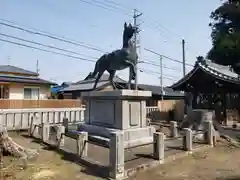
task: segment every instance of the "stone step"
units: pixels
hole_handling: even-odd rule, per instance
[[[92,134],[88,135],[88,140],[90,143],[98,145],[103,147],[108,148],[110,147],[110,139],[105,137],[94,135],[90,135]]]

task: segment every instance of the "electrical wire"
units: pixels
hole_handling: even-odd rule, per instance
[[[11,28],[12,28],[26,32],[30,34],[31,34],[47,37],[51,39],[57,40],[74,45],[89,49],[97,51],[104,53],[106,53],[106,52],[98,48],[96,48],[90,45],[86,45],[85,43],[81,42],[76,42],[69,40],[68,39],[63,37],[63,38],[55,36],[56,35],[52,35],[49,33],[47,33],[43,31],[39,30],[37,31],[29,30],[30,28],[28,29],[20,27],[16,25],[12,25],[8,23],[6,23],[0,22],[0,26],[1,25]],[[7,20],[0,19],[1,21],[5,21]],[[11,24],[15,24],[17,23],[13,23]]]
[[[96,60],[84,58],[76,56],[74,56],[67,54],[61,53],[40,48],[28,45],[16,42],[2,39],[0,37],[0,41],[5,42],[19,46],[23,47],[37,50],[50,53],[63,56],[65,57],[81,60],[83,61],[94,62],[95,64]],[[155,73],[156,76],[160,75],[159,74],[159,73],[144,69],[140,69],[140,71],[148,74],[151,73]],[[173,79],[170,76],[166,77],[166,76],[163,78],[168,79]]]
[[[37,45],[49,48],[58,50],[63,51],[69,53],[75,54],[76,55],[85,56],[85,57],[97,59],[97,57],[90,56],[83,54],[68,50],[67,50],[60,48],[48,45],[43,44],[35,41],[32,41],[21,38],[15,36],[7,35],[9,34],[0,33],[0,35],[6,37],[22,41]]]
[[[161,73],[150,70],[145,69],[141,68],[140,69],[139,68],[140,72],[146,73],[146,74],[155,76],[160,77],[161,77]],[[163,75],[163,79],[168,79],[169,80],[176,81],[179,80],[175,77],[167,76]]]
[[[87,59],[88,58],[83,58],[79,57],[66,54],[60,53],[57,52],[44,49],[32,46],[23,44],[21,43],[16,42],[2,39],[0,39],[0,41],[5,42],[16,45],[24,47],[33,49],[41,51],[50,53],[59,55],[72,58],[81,60],[86,61],[92,62],[96,62],[95,60]]]
[[[162,54],[156,52],[147,48],[144,48],[144,50],[145,50],[159,56],[167,59],[175,62],[183,64],[183,62],[179,60],[175,59],[172,58]],[[194,65],[187,63],[184,64],[187,66],[194,67]]]
[[[118,11],[115,10],[120,10],[119,12],[123,14],[127,16],[133,17],[132,16],[132,15],[126,12],[122,11],[119,9],[113,6],[109,5],[108,5],[105,3],[94,0],[90,1],[84,0],[78,0],[84,3],[98,7],[103,9],[106,10],[114,12],[118,12]],[[95,3],[97,2],[98,4]]]
[[[42,34],[40,31],[40,33],[36,31],[32,31],[21,27],[19,27],[12,25],[0,22],[0,25],[3,25],[12,28],[16,29],[32,34],[40,35],[41,36],[45,36],[49,38],[51,38],[57,40],[63,41],[72,44],[80,46],[77,44],[73,42],[67,40],[67,41],[63,39],[60,39],[56,37],[46,34]],[[43,44],[32,41],[25,40],[21,38],[16,38],[18,37],[11,36],[4,34],[1,33],[1,35],[7,36],[13,38],[20,40],[22,40],[26,42],[32,43],[43,46],[59,50],[62,50],[64,49],[53,47],[54,46],[44,45]],[[79,55],[88,56],[86,55],[85,55],[71,51],[67,50],[65,50],[63,51]],[[143,63],[155,66],[161,66],[150,62],[144,61]],[[173,59],[166,56],[162,55],[164,57],[179,63],[181,61],[175,60],[173,60]],[[163,67],[163,68],[168,69],[173,69],[165,66],[164,66]],[[105,51],[97,49],[98,51],[106,53]],[[89,47],[86,48],[90,48],[96,50],[95,48],[87,46]],[[98,59],[95,57],[90,57],[93,58]],[[187,63],[186,65],[188,65]],[[146,48],[145,49],[146,51]]]

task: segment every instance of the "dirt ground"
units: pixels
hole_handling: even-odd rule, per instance
[[[217,179],[222,180],[240,180],[240,150],[226,145],[226,143],[218,143],[217,147],[202,152],[196,153],[191,156],[176,160],[146,171],[139,173],[133,177],[129,178],[129,180],[146,180],[146,179],[163,180],[213,180]],[[67,161],[62,159],[62,156],[53,151],[46,150],[37,143],[33,143],[31,139],[27,139],[16,135],[12,135],[15,141],[25,147],[34,148],[39,149],[40,155],[29,163],[27,169],[22,169],[20,161],[7,156],[4,157],[5,168],[0,171],[0,180],[38,180],[49,179],[65,180],[69,179],[76,180],[89,180],[102,179],[91,174],[87,174],[84,167],[82,167],[73,162]]]
[[[218,144],[216,148],[212,148],[205,151],[199,152],[187,157],[170,162],[152,169],[150,169],[144,172],[139,173],[130,179],[133,180],[144,180],[148,179],[161,180],[216,180],[240,180],[240,160],[236,157],[240,157],[240,149],[234,148],[235,147],[230,147],[225,144],[221,143],[222,144]]]

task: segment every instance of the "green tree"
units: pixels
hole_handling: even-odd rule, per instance
[[[211,35],[213,47],[212,48],[208,53],[207,57],[213,61],[219,64],[226,65],[230,65],[234,68],[236,64],[240,62],[240,0],[225,0],[222,5],[215,10],[211,14],[212,23],[210,23],[210,27],[212,28],[212,32]]]

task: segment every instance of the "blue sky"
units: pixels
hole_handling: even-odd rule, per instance
[[[211,47],[210,30],[208,26],[210,20],[209,16],[211,11],[220,5],[220,0],[207,0],[197,1],[183,0],[174,2],[169,0],[154,0],[150,1],[142,0],[115,0],[115,2],[123,5],[124,7],[118,5],[118,10],[111,11],[106,9],[97,7],[91,4],[85,3],[81,0],[73,0],[69,1],[63,0],[43,0],[39,1],[27,0],[1,0],[0,13],[1,19],[12,21],[24,27],[38,29],[61,36],[63,36],[96,47],[105,51],[111,51],[121,47],[122,43],[122,34],[124,22],[132,22],[132,17],[127,14],[132,14],[135,7],[143,13],[139,20],[143,22],[140,27],[145,31],[140,32],[141,52],[141,60],[150,60],[159,63],[159,57],[144,50],[145,47],[178,60],[182,60],[181,42],[181,38],[186,39],[186,62],[193,65],[197,55],[201,55],[205,56],[207,52]],[[65,57],[49,53],[17,46],[4,42],[0,42],[0,64],[9,64],[35,71],[37,59],[39,61],[40,77],[60,83],[64,81],[76,81],[85,77],[94,67],[94,63]],[[44,37],[31,34],[0,25],[0,32],[6,34],[20,37],[26,39],[31,40],[77,52],[83,54],[81,57],[92,59],[92,57],[99,57],[103,54],[100,52],[65,43]],[[178,79],[182,78],[182,65],[164,58],[163,63],[164,65],[175,70],[163,69],[163,75],[169,77],[175,80],[163,79],[164,85],[170,85]],[[160,85],[159,77],[150,73],[139,72],[139,83]],[[139,64],[139,68],[150,71],[159,72],[160,68],[145,64]],[[128,70],[124,70],[116,73],[125,80],[128,76]],[[0,36],[0,39],[4,39],[14,41],[16,40]],[[108,4],[109,0],[96,0]],[[187,67],[187,71],[191,70],[191,67]],[[109,6],[116,6],[114,3]],[[91,0],[84,1],[92,2]],[[19,43],[29,44],[24,42]]]

